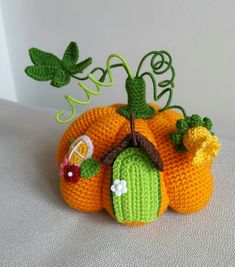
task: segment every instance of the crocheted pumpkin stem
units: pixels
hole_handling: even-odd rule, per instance
[[[141,77],[133,77],[135,78],[128,77],[126,80],[126,89],[128,97],[128,105],[124,106],[123,106],[118,110],[119,114],[120,114],[125,117],[130,118],[130,114],[133,113],[135,116],[135,118],[149,119],[155,115],[155,110],[147,104],[146,99],[146,85],[144,79]]]

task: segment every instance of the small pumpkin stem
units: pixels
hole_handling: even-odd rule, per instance
[[[133,77],[135,78],[128,77],[126,80],[126,89],[128,97],[128,105],[120,107],[118,111],[121,115],[127,118],[130,118],[130,113],[134,113],[136,118],[148,119],[153,117],[156,113],[155,109],[148,105],[146,101],[146,85],[144,79],[141,77]]]

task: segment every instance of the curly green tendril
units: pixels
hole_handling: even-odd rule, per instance
[[[113,85],[114,81],[112,71],[113,68],[120,67],[124,68],[128,76],[126,87],[128,94],[128,105],[121,108],[120,113],[125,116],[134,111],[139,117],[146,118],[153,116],[155,112],[151,107],[147,105],[145,98],[145,86],[144,77],[149,77],[153,85],[153,97],[155,101],[160,100],[165,94],[169,95],[166,103],[158,112],[164,111],[168,109],[178,109],[183,113],[184,117],[188,117],[185,111],[181,106],[175,105],[171,105],[173,94],[175,71],[172,63],[172,59],[169,53],[165,51],[152,51],[146,54],[141,60],[137,69],[135,77],[132,74],[130,68],[126,60],[118,54],[111,54],[106,61],[106,69],[100,67],[96,67],[83,77],[79,76],[92,64],[92,57],[79,62],[79,50],[76,42],[71,42],[65,50],[62,60],[51,53],[45,52],[36,48],[32,48],[28,51],[34,66],[28,66],[25,70],[26,74],[32,78],[39,81],[50,81],[52,86],[59,88],[69,84],[71,78],[78,80],[80,88],[84,91],[86,99],[83,101],[66,94],[65,98],[71,109],[71,113],[67,118],[63,118],[65,111],[59,111],[55,117],[57,122],[62,123],[68,123],[76,116],[76,105],[86,105],[90,103],[91,97],[100,93],[101,87],[109,87]],[[147,59],[150,59],[151,70],[141,72],[143,66]],[[96,88],[90,88],[83,81],[89,81],[93,83]],[[158,77],[162,75],[170,75],[169,78],[158,81]],[[119,59],[122,63],[110,64],[113,58]],[[98,72],[102,74],[98,80],[94,74]],[[108,75],[108,82],[105,81]]]
[[[137,77],[141,77],[148,76],[151,80],[153,84],[153,88],[154,100],[157,101],[161,99],[167,92],[168,94],[168,98],[167,102],[164,107],[163,107],[158,111],[160,112],[164,111],[168,109],[179,109],[183,114],[185,118],[187,115],[185,111],[182,106],[176,105],[171,105],[172,100],[173,96],[174,81],[175,77],[175,70],[173,66],[172,65],[172,59],[169,53],[163,50],[161,51],[152,51],[145,55],[141,60],[137,70],[136,75]],[[140,75],[140,71],[146,59],[152,56],[150,63],[151,69],[152,67],[152,72],[145,72],[141,74]],[[164,74],[168,72],[169,70],[170,72],[170,78],[164,80],[157,83],[157,82],[153,74],[157,75],[156,76]],[[157,90],[157,86],[158,87],[164,90],[162,92],[158,94]]]
[[[118,54],[111,54],[108,58],[106,64],[107,69],[105,70],[100,67],[94,69],[86,78],[86,80],[88,80],[92,81],[95,85],[96,89],[95,90],[88,87],[82,82],[79,82],[79,85],[83,90],[87,98],[87,100],[86,101],[82,101],[72,97],[70,95],[66,95],[65,98],[69,104],[71,108],[71,115],[66,119],[61,119],[61,116],[63,116],[65,111],[61,111],[56,114],[56,121],[60,123],[65,123],[69,122],[73,119],[76,114],[76,110],[75,105],[77,104],[86,105],[90,103],[92,94],[93,95],[98,95],[100,92],[101,86],[106,87],[110,87],[112,86],[114,81],[111,69],[116,67],[123,66],[127,73],[129,77],[133,78],[131,71],[127,62],[123,57]],[[102,71],[103,74],[99,80],[97,80],[93,74],[96,70]],[[113,58],[117,58],[122,61],[123,64],[117,64],[111,65],[110,63]],[[106,75],[108,75],[110,82],[106,83],[104,81]]]

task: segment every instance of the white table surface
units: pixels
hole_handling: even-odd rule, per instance
[[[53,120],[54,110],[26,107],[0,99],[0,266],[44,266],[48,267],[53,266],[84,266],[88,267],[109,266],[235,266],[235,143],[227,140],[222,140],[222,149],[218,157],[214,162],[215,189],[213,197],[209,205],[199,213],[191,215],[181,215],[168,210],[157,222],[141,227],[129,227],[117,223],[104,212],[89,214],[77,212],[68,208],[63,202],[59,193],[59,180],[55,163],[55,151],[57,143],[65,127],[58,124]]]

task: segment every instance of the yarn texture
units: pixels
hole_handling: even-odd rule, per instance
[[[129,148],[120,153],[115,161],[113,167],[113,172],[112,179],[125,179],[127,186],[127,192],[120,196],[116,194],[112,194],[112,198],[114,213],[118,222],[138,222],[147,223],[153,221],[157,218],[160,207],[161,196],[160,193],[160,175],[153,163],[143,151],[139,148]]]
[[[104,209],[118,222],[132,226],[137,226],[152,222],[164,213],[168,206],[176,212],[187,214],[199,211],[207,205],[211,197],[213,190],[212,162],[221,146],[218,139],[212,131],[213,124],[210,118],[195,114],[188,116],[184,108],[178,105],[172,105],[175,71],[170,54],[164,50],[148,52],[141,60],[134,75],[125,57],[118,54],[110,54],[106,61],[106,68],[96,67],[84,74],[83,73],[92,63],[92,57],[79,62],[79,50],[76,42],[71,42],[67,47],[61,59],[53,54],[33,47],[28,51],[33,65],[26,67],[25,71],[28,76],[39,81],[50,81],[53,87],[62,87],[68,84],[72,79],[76,79],[80,88],[84,94],[84,98],[78,99],[69,95],[64,96],[71,109],[71,113],[66,119],[64,110],[60,111],[56,114],[56,121],[63,124],[74,120],[64,133],[59,143],[57,151],[57,161],[59,168],[61,194],[65,202],[73,209],[86,212],[95,212]],[[98,95],[103,87],[110,87],[115,83],[112,68],[122,67],[127,76],[125,86],[128,100],[126,104],[119,104],[91,109],[75,119],[77,105],[86,105],[90,103],[92,96]],[[161,107],[146,102],[146,78],[150,79],[152,85],[154,101],[158,101],[165,95],[166,103]],[[113,59],[119,60],[119,63],[110,64]],[[148,63],[149,67],[146,71],[142,67]],[[177,109],[181,114],[171,109]]]
[[[192,154],[193,160],[192,159],[193,164],[201,164],[204,162],[210,161],[212,158],[216,157],[221,146],[216,136],[211,134],[207,128],[201,126],[197,126],[197,127],[190,128],[184,136],[183,138],[183,142],[185,146]]]
[[[97,160],[93,158],[90,158],[82,162],[81,167],[80,165],[81,173],[81,177],[84,178],[90,178],[96,175],[100,170],[99,164]]]
[[[178,153],[169,137],[171,133],[176,131],[176,122],[183,117],[177,112],[170,110],[158,113],[159,107],[155,105],[150,106],[156,110],[156,115],[152,118],[147,120],[143,119],[135,119],[135,130],[149,140],[158,150],[164,163],[164,170],[160,175],[160,183],[161,201],[159,215],[163,214],[168,205],[174,210],[181,213],[192,213],[203,209],[209,202],[213,189],[213,179],[211,171],[212,161],[204,162],[198,165],[192,164],[192,155],[188,150],[184,153]],[[119,108],[124,105],[115,104],[111,106],[92,109],[86,112],[75,120],[68,128],[63,135],[58,147],[57,156],[58,165],[62,162],[65,154],[69,151],[69,145],[68,141],[72,138],[76,139],[78,136],[85,135],[89,136],[94,148],[92,157],[100,161],[129,134],[131,134],[130,123],[128,119],[118,113]],[[61,193],[66,203],[71,207],[78,210],[90,212],[94,211],[98,211],[104,208],[115,218],[110,190],[112,173],[112,167],[101,165],[100,172],[90,179],[85,179],[81,178],[77,184],[71,183],[67,183],[63,177],[61,177]],[[135,222],[126,222],[132,225],[139,225],[139,221]]]

